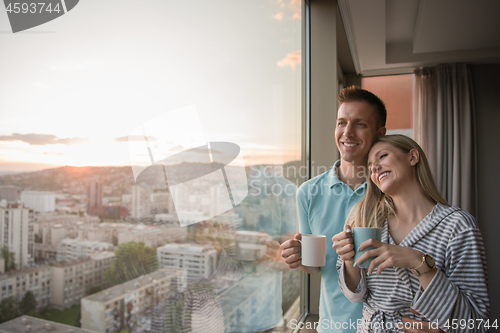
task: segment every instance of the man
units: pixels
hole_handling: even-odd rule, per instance
[[[352,303],[344,297],[338,285],[338,274],[336,269],[337,255],[332,246],[332,236],[343,231],[345,221],[352,207],[365,195],[366,187],[365,171],[367,155],[375,139],[386,134],[385,126],[387,114],[384,103],[372,93],[357,87],[352,86],[344,89],[338,97],[339,106],[335,132],[335,141],[341,157],[334,165],[332,169],[302,184],[297,193],[297,202],[300,227],[301,232],[305,234],[319,234],[326,235],[326,264],[322,268],[302,266],[300,256],[301,246],[300,242],[301,234],[297,233],[292,240],[288,240],[281,245],[282,255],[289,267],[293,269],[298,268],[310,274],[321,272],[321,291],[319,315],[318,332],[322,333],[331,332],[356,332],[358,319],[362,318],[362,303]]]

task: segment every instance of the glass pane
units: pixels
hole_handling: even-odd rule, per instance
[[[4,215],[35,211],[27,223],[29,248],[12,250],[25,259],[18,268],[35,264],[38,270],[56,272],[50,289],[39,288],[35,297],[57,307],[81,306],[81,327],[100,332],[116,332],[126,328],[130,332],[258,332],[267,330],[288,331],[291,318],[299,319],[300,271],[290,271],[281,259],[278,244],[298,231],[294,193],[306,175],[302,160],[301,87],[301,0],[204,1],[200,0],[134,2],[113,0],[80,2],[67,13],[45,24],[11,35],[8,20],[0,23],[3,56],[0,65],[0,181]],[[13,205],[20,200],[24,205]]]
[[[387,111],[387,134],[403,134],[413,138],[412,109],[413,73],[403,75],[395,75],[375,77],[367,77],[362,79],[362,84],[363,88],[374,93],[384,101]]]

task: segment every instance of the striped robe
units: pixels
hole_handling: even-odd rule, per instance
[[[435,260],[438,271],[425,291],[421,288],[419,280],[409,269],[393,267],[384,269],[381,275],[375,274],[367,277],[365,269],[361,269],[361,280],[355,292],[351,292],[346,285],[344,275],[344,261],[339,258],[337,264],[339,275],[339,286],[345,295],[352,303],[364,301],[363,317],[357,332],[402,332],[396,328],[402,323],[401,317],[408,317],[418,320],[430,321],[446,332],[486,332],[482,321],[489,318],[488,282],[485,251],[482,237],[473,217],[469,213],[458,208],[437,204],[429,215],[416,226],[399,245],[412,248],[431,255]],[[388,233],[387,220],[382,227],[382,243],[396,244]],[[416,315],[408,310],[411,308],[422,315]]]

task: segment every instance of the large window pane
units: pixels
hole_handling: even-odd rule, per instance
[[[387,129],[387,134],[403,134],[413,138],[412,107],[413,74],[406,74],[402,75],[394,75],[374,77],[367,77],[362,79],[363,88],[372,92],[381,98],[384,102],[386,106],[388,116],[386,125]]]
[[[258,332],[270,329],[288,331],[288,321],[299,316],[300,271],[289,271],[279,255],[279,244],[298,231],[294,193],[306,175],[302,157],[301,90],[301,0],[207,1],[94,1],[86,0],[58,19],[23,32],[11,34],[7,18],[0,23],[2,52],[0,84],[0,194],[5,215],[23,207],[10,205],[19,200],[34,212],[27,240],[31,245],[19,255],[27,257],[23,265],[54,271],[56,281],[44,297],[45,303],[64,309],[80,303],[82,327],[104,333],[127,329],[131,332]]]

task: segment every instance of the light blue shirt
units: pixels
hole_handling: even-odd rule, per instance
[[[326,265],[321,268],[321,294],[320,299],[318,331],[322,333],[331,332],[356,332],[358,319],[362,318],[362,304],[358,303],[353,304],[343,294],[339,286],[339,276],[336,269],[337,256],[336,252],[332,247],[332,237],[342,231],[347,217],[352,207],[363,198],[366,192],[366,181],[354,191],[337,177],[336,169],[340,164],[340,160],[335,163],[334,168],[302,184],[297,192],[297,200],[300,229],[301,234],[319,234],[326,235]]]

